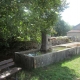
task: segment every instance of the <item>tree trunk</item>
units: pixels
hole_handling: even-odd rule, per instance
[[[42,35],[40,36],[42,36],[42,40],[41,51],[46,52],[51,49],[51,45],[52,47],[51,43],[51,39],[50,41],[51,35],[47,34],[43,32],[42,31]]]
[[[43,31],[41,34],[42,39],[41,46],[41,51],[45,52],[46,50],[46,35]]]

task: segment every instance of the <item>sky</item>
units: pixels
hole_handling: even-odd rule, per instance
[[[71,25],[76,25],[80,23],[80,0],[67,0],[67,2],[71,3],[69,4],[69,8],[65,9],[63,13],[62,14],[62,19],[66,22]]]

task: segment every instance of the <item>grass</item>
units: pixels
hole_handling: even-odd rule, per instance
[[[57,51],[66,49],[66,47],[56,46],[58,47],[55,47],[54,46],[53,51]]]
[[[62,61],[58,63],[53,64],[46,67],[35,69],[31,71],[27,71],[23,70],[22,71],[18,73],[19,79],[20,80],[80,80],[80,55],[73,57],[72,58],[68,60]]]

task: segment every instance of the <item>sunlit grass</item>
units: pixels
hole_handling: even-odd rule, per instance
[[[57,51],[67,49],[66,47],[56,46],[58,47],[54,47],[53,50],[53,51]]]
[[[80,80],[80,55],[77,56],[72,58],[68,60],[63,61],[58,63],[56,63],[52,65],[50,65],[46,67],[35,69],[31,71],[27,71],[23,70],[19,73],[18,72],[19,80]]]

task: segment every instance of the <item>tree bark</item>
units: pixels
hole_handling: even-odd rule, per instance
[[[42,40],[41,45],[41,51],[46,52],[46,33],[42,32],[41,33]]]
[[[42,32],[42,42],[41,47],[41,51],[46,52],[50,50],[52,45],[51,44],[51,39],[50,41],[51,35],[45,34],[47,33]]]

